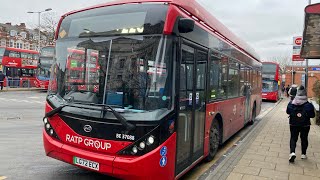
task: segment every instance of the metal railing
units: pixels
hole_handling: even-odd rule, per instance
[[[29,88],[34,87],[34,84],[31,83],[30,79],[13,78],[7,77],[6,77],[6,80],[5,87],[8,91],[9,88]]]

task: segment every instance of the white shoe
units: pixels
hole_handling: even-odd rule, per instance
[[[303,154],[301,155],[301,159],[307,159],[307,155]]]
[[[293,151],[289,156],[289,162],[292,162],[290,163],[294,162],[294,161],[296,157],[295,153]]]

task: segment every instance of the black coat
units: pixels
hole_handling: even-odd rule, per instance
[[[0,81],[4,81],[5,77],[5,76],[2,72],[0,75]]]
[[[311,125],[310,120],[310,118],[314,118],[315,116],[315,109],[313,105],[311,103],[307,102],[303,104],[304,112],[306,112],[306,117],[305,117],[303,122],[299,122],[293,121],[290,117],[289,120],[289,124],[293,126],[307,126]],[[287,107],[286,112],[289,116],[294,110],[294,109],[297,105],[292,104],[292,101],[290,101]]]

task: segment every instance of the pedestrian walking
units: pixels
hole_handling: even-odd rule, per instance
[[[1,70],[0,73],[0,82],[1,90],[3,90],[3,87],[5,76]]]
[[[286,90],[286,96],[289,97],[289,91],[290,87],[289,84],[288,84],[285,90]]]
[[[295,97],[297,93],[297,91],[298,85],[294,84],[292,84],[292,85],[288,92],[289,95],[291,100],[293,100]]]
[[[290,147],[289,162],[294,162],[294,161],[296,157],[295,151],[296,147],[296,143],[300,133],[301,145],[301,159],[306,159],[307,157],[308,140],[308,136],[310,129],[310,118],[311,118],[315,117],[314,106],[309,102],[308,101],[305,88],[301,86],[297,89],[297,93],[295,97],[287,106],[286,112],[289,116],[290,131],[291,135],[290,140]]]

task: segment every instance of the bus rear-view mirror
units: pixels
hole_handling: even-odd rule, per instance
[[[178,29],[180,33],[186,33],[191,32],[193,31],[195,22],[191,19],[187,18],[181,18],[180,20],[179,18]]]

